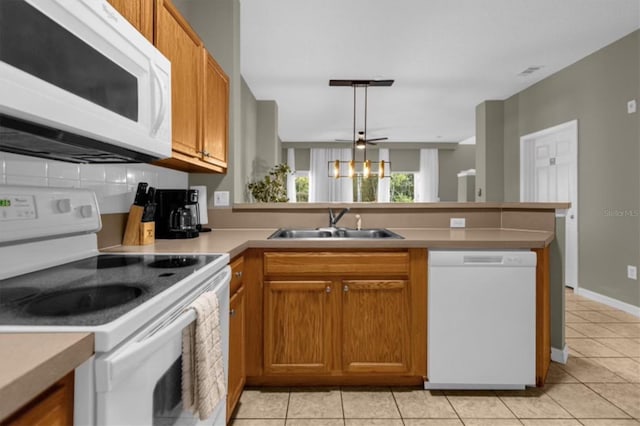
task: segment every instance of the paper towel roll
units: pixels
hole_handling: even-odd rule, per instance
[[[202,225],[208,224],[208,207],[207,190],[206,186],[202,185],[195,186],[190,186],[190,190],[198,190],[198,201],[199,219],[199,223]]]

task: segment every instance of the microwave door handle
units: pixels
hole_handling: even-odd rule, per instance
[[[160,93],[159,100],[159,105],[158,112],[153,122],[151,129],[151,136],[155,136],[159,130],[160,127],[164,119],[167,104],[166,95],[166,88],[162,80],[160,75],[156,69],[156,65],[152,62],[150,67],[151,71],[151,75],[153,83],[158,89]]]
[[[139,341],[128,344],[121,350],[103,359],[96,359],[96,384],[100,391],[109,391],[112,387],[112,383],[119,381],[122,376],[126,374],[137,366],[150,355],[155,352],[177,333],[181,333],[183,329],[196,320],[197,316],[195,310],[188,309],[172,322],[149,337]]]

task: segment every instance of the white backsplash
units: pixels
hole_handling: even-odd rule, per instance
[[[142,163],[126,164],[76,164],[0,152],[0,184],[63,187],[90,188],[96,192],[101,214],[128,212],[134,197],[138,182],[147,182],[149,186],[165,189],[188,189],[188,173]]]

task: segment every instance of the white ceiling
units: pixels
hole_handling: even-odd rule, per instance
[[[368,138],[387,136],[396,142],[459,141],[475,134],[475,106],[487,99],[503,100],[640,27],[640,0],[241,0],[241,72],[257,99],[277,101],[279,108],[279,133],[282,141],[332,141],[336,139],[351,139],[353,123],[353,89],[349,87],[328,87],[328,79],[396,79],[392,87],[369,87]],[[517,75],[530,66],[543,66],[540,70],[528,76]],[[360,109],[356,118],[362,123],[364,114]],[[358,89],[358,96],[362,99],[364,89]]]

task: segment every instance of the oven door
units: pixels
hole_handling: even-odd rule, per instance
[[[98,1],[66,0],[1,0],[0,5],[0,113],[6,117],[7,127],[26,132],[34,132],[42,126],[82,137],[82,145],[71,138],[65,143],[94,148],[110,146],[156,158],[171,156],[171,87],[170,62],[124,18],[104,0]],[[5,132],[0,145],[12,152],[29,154],[32,145],[35,156],[39,145],[48,143],[47,148],[54,146],[51,140],[29,138],[29,143],[18,137],[10,137],[17,132]],[[61,156],[70,150],[57,147],[55,152]],[[87,157],[87,162],[100,162],[100,158]],[[48,133],[41,130],[38,134],[46,138]],[[83,162],[83,157],[80,153],[76,161]],[[14,125],[11,119],[21,120]]]
[[[143,425],[147,426],[152,425],[207,425],[224,426],[226,418],[226,398],[219,402],[213,414],[204,421],[199,421],[197,416],[183,409],[181,398],[181,378],[182,330],[196,319],[193,310],[184,311],[185,307],[199,295],[206,291],[215,291],[218,296],[225,371],[225,379],[227,381],[229,309],[229,285],[230,273],[228,268],[200,286],[196,292],[182,300],[174,310],[152,322],[133,338],[123,344],[115,351],[96,357],[95,366],[96,391],[96,419],[98,425]]]

